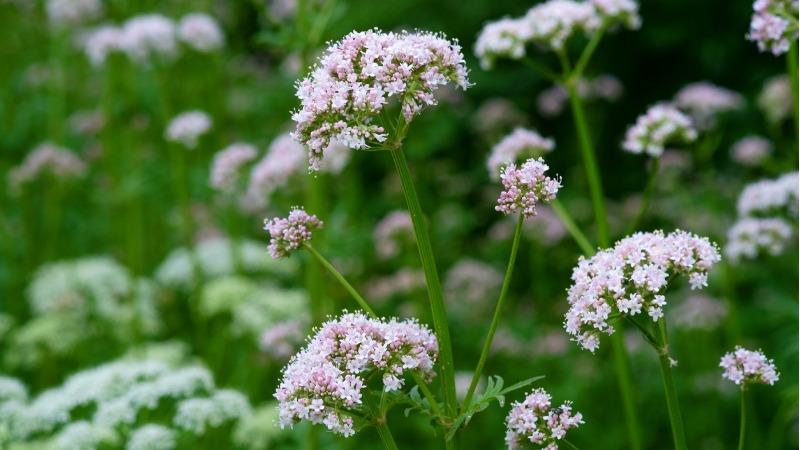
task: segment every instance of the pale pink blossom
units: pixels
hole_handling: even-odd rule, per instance
[[[753,4],[754,13],[751,20],[750,30],[746,38],[757,43],[760,52],[770,52],[776,56],[786,53],[790,48],[791,44],[798,40],[798,0],[756,0]]]
[[[265,219],[264,224],[264,230],[268,232],[270,236],[270,242],[268,248],[270,255],[276,259],[287,257],[303,245],[311,240],[313,231],[322,228],[323,222],[313,215],[309,215],[305,210],[299,207],[294,207],[286,218],[281,218]]]
[[[211,187],[222,192],[233,192],[240,185],[242,168],[257,157],[257,149],[252,145],[245,143],[234,143],[217,153],[213,160],[211,169],[210,182]]]
[[[622,145],[623,149],[631,153],[638,154],[645,153],[653,157],[661,156],[667,144],[677,143],[686,144],[693,142],[698,136],[691,119],[671,105],[666,103],[658,103],[647,110],[645,114],[640,116],[634,125],[627,130],[625,139]]]
[[[572,403],[568,401],[557,407],[552,406],[552,397],[543,388],[538,388],[530,392],[523,401],[514,403],[506,419],[506,445],[509,450],[525,448],[531,443],[546,450],[557,450],[559,441],[564,439],[568,430],[575,428],[584,423],[583,417],[580,412],[573,412]]]
[[[86,164],[74,153],[68,149],[49,143],[43,143],[32,150],[21,164],[11,169],[8,176],[9,185],[12,191],[19,192],[26,185],[40,179],[45,176],[50,176],[62,180],[81,178],[85,176],[87,172]]]
[[[549,167],[541,158],[537,159],[529,159],[518,168],[514,163],[505,167],[501,175],[501,181],[504,188],[497,201],[496,210],[508,215],[518,213],[528,218],[535,216],[537,212],[536,207],[538,203],[549,202],[553,200],[561,186],[560,178],[551,178],[545,175]]]
[[[719,366],[724,369],[723,378],[727,379],[743,387],[755,383],[772,385],[779,380],[779,374],[776,368],[773,360],[767,358],[760,350],[756,351],[752,351],[736,345],[735,351],[726,354],[722,357]]]
[[[220,49],[224,44],[224,36],[217,21],[212,17],[203,13],[191,13],[182,17],[177,27],[177,34],[180,40],[195,50],[201,52],[209,52]]]
[[[551,152],[556,145],[552,139],[542,137],[537,131],[518,127],[499,142],[494,145],[487,161],[487,166],[491,178],[495,179],[499,179],[501,170],[503,167],[516,162],[522,158],[540,157],[543,153]]]
[[[725,248],[725,256],[735,263],[745,259],[754,259],[761,254],[768,254],[774,256],[781,254],[787,246],[792,242],[793,228],[786,220],[779,218],[754,218],[748,217],[739,220],[728,230]]]
[[[752,167],[760,165],[772,153],[773,149],[772,143],[767,139],[763,137],[754,135],[749,135],[735,142],[731,149],[731,157],[739,164]]]

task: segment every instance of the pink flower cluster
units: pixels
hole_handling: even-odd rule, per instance
[[[773,151],[773,147],[770,141],[763,137],[755,135],[749,135],[735,142],[731,149],[731,157],[738,163],[742,165],[752,167],[760,165]]]
[[[225,39],[222,31],[216,20],[212,17],[203,13],[190,13],[181,18],[177,28],[177,34],[180,39],[193,49],[199,52],[209,52],[220,49],[224,44]]]
[[[252,145],[244,143],[234,143],[217,153],[213,159],[210,178],[210,183],[211,187],[217,190],[225,192],[230,192],[234,191],[238,184],[242,167],[257,157],[257,149]]]
[[[270,196],[276,189],[285,185],[293,175],[301,172],[305,157],[305,152],[301,145],[292,139],[289,134],[284,134],[277,137],[271,144],[263,158],[258,161],[252,169],[247,190],[242,201],[243,209],[253,212],[263,209],[267,204]]]
[[[520,59],[526,55],[526,45],[533,43],[552,50],[561,50],[572,36],[579,32],[590,35],[603,25],[610,27],[621,24],[633,29],[638,28],[641,22],[638,12],[638,5],[630,0],[594,0],[586,1],[564,0],[550,0],[532,7],[524,16],[517,18],[504,18],[486,25],[479,34],[475,44],[475,53],[481,61],[482,68],[490,69],[498,58]]]
[[[323,152],[333,140],[355,149],[362,149],[387,140],[386,129],[375,121],[391,99],[399,101],[404,119],[408,122],[425,107],[438,103],[434,94],[438,87],[452,83],[464,89],[468,87],[467,70],[460,46],[441,35],[428,32],[403,33],[384,33],[376,29],[363,32],[352,32],[328,48],[309,76],[298,84],[296,96],[301,100],[301,108],[292,115],[296,125],[294,137],[308,148],[310,170],[317,170]]]
[[[181,113],[174,117],[170,122],[165,132],[165,136],[167,140],[181,144],[189,149],[197,148],[199,137],[211,130],[212,122],[210,117],[206,112],[196,110]]]
[[[760,351],[754,351],[748,350],[737,345],[735,350],[726,354],[721,358],[720,367],[724,369],[723,378],[727,379],[738,385],[745,386],[752,383],[759,383],[772,385],[779,380],[779,375],[773,361],[769,359]]]
[[[754,13],[751,20],[748,39],[756,42],[760,51],[764,52],[768,51],[777,56],[789,51],[791,43],[798,39],[798,0],[756,0],[753,4]]]
[[[697,133],[690,118],[668,103],[659,103],[649,108],[646,113],[638,118],[635,124],[628,129],[622,145],[625,150],[631,153],[638,154],[645,153],[653,157],[658,157],[663,154],[665,145],[672,143],[692,143],[697,137]]]
[[[618,100],[624,91],[624,88],[619,79],[612,75],[600,75],[591,79],[587,78],[582,78],[576,81],[577,92],[580,97],[585,100],[605,100],[611,102]],[[556,117],[562,113],[568,101],[568,93],[565,87],[560,84],[556,84],[551,87],[541,92],[537,98],[537,108],[542,115],[549,117]]]
[[[523,214],[527,218],[535,216],[537,202],[552,202],[561,186],[561,178],[551,178],[545,175],[549,167],[540,157],[539,159],[529,159],[518,168],[514,163],[505,167],[501,175],[501,179],[504,189],[498,198],[495,210],[508,215],[515,213]]]
[[[509,164],[515,163],[520,157],[537,157],[544,153],[553,151],[555,145],[552,139],[543,137],[536,131],[518,127],[511,133],[506,136],[494,146],[488,159],[487,164],[490,176],[494,179],[498,179],[502,168]]]
[[[780,254],[791,241],[793,230],[791,226],[786,220],[779,218],[757,218],[747,217],[736,222],[727,232],[727,242],[725,248],[725,256],[733,262],[737,262],[743,259],[753,259],[763,252],[774,256]]]
[[[260,346],[261,350],[272,358],[284,360],[292,356],[304,339],[306,327],[302,320],[287,320],[278,323],[263,331],[260,338]]]
[[[721,300],[700,294],[688,296],[684,301],[676,306],[672,311],[670,315],[670,324],[687,329],[710,330],[718,326],[727,315],[728,311],[727,306]]]
[[[390,212],[377,224],[374,230],[373,235],[378,256],[383,259],[388,259],[397,256],[401,250],[401,243],[405,241],[412,242],[415,238],[411,218],[408,212],[404,210],[400,210]]]
[[[69,150],[49,143],[42,143],[28,154],[23,162],[9,172],[8,180],[12,191],[19,192],[26,185],[46,175],[52,176],[58,179],[80,178],[86,174],[87,168],[85,163]]]
[[[310,215],[303,209],[299,207],[295,207],[290,212],[287,218],[281,218],[265,219],[265,224],[264,228],[270,235],[270,242],[268,248],[270,255],[276,259],[286,257],[305,243],[311,240],[313,231],[319,229],[323,226],[323,222],[314,215]]]
[[[575,428],[584,423],[581,412],[573,412],[572,403],[568,401],[557,407],[552,407],[552,398],[543,388],[537,388],[527,395],[524,401],[514,403],[506,419],[507,430],[505,439],[508,449],[512,450],[526,447],[525,444],[530,443],[540,446],[546,450],[558,450],[558,440],[564,439],[568,430]]]
[[[694,120],[695,125],[701,129],[707,129],[715,126],[715,118],[719,114],[740,109],[744,103],[743,97],[735,92],[708,82],[696,82],[688,85],[679,90],[674,99],[675,106],[689,114]]]
[[[766,179],[747,185],[740,195],[737,204],[737,209],[740,216],[746,216],[755,215],[764,216],[776,214],[793,217],[797,217],[798,187],[798,172],[789,172],[776,179]]]
[[[354,435],[353,421],[347,412],[359,412],[362,408],[362,391],[369,376],[375,373],[380,375],[386,392],[402,389],[404,373],[411,371],[418,373],[428,380],[434,376],[434,365],[438,355],[437,341],[432,331],[412,320],[400,321],[396,319],[387,320],[371,319],[360,313],[346,313],[340,317],[322,324],[316,334],[300,352],[296,354],[284,369],[281,382],[274,395],[279,403],[279,422],[282,427],[291,426],[298,421],[305,420],[326,426],[332,432],[346,436]]]
[[[718,248],[707,239],[679,230],[666,235],[660,231],[635,234],[618,241],[613,248],[601,251],[590,258],[581,258],[572,273],[573,284],[568,291],[569,309],[565,316],[564,328],[581,347],[593,352],[599,347],[599,333],[612,334],[615,330],[608,321],[613,314],[620,314],[634,316],[646,312],[654,322],[664,315],[663,308],[666,303],[664,293],[671,277],[680,274],[688,276],[690,287],[695,290],[706,286],[708,270],[721,259]]]

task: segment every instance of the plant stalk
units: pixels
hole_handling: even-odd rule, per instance
[[[392,434],[389,428],[385,416],[378,421],[376,425],[378,432],[386,450],[397,450],[398,448],[395,442]]]
[[[740,391],[741,391],[740,400],[741,400],[740,415],[740,429],[738,446],[738,450],[743,450],[745,443],[746,417],[745,389],[743,386]]]
[[[658,323],[658,327],[661,337],[662,348],[658,355],[662,374],[666,400],[673,438],[675,450],[687,450],[682,418],[677,395],[672,374],[668,351],[668,342],[666,326],[663,316]]]
[[[374,318],[378,318],[374,311],[365,300],[346,279],[330,262],[308,243],[303,245],[309,253],[316,258],[319,263],[341,284],[356,301],[363,310],[370,316]]]
[[[643,195],[640,207],[626,234],[630,234],[637,230],[649,207],[657,176],[659,170],[660,158],[656,158],[652,160],[652,165],[650,171],[648,180]]]

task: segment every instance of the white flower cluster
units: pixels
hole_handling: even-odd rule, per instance
[[[122,26],[103,25],[90,32],[83,43],[83,49],[92,64],[96,66],[102,66],[111,53],[122,53],[136,63],[148,63],[155,60],[168,61],[174,59],[179,53],[179,41],[183,42],[189,47],[200,52],[211,52],[224,46],[224,36],[217,22],[210,16],[200,13],[191,13],[183,17],[178,24],[163,15],[153,13],[144,14],[130,18]]]
[[[197,147],[199,138],[210,130],[212,125],[212,121],[209,115],[202,111],[186,111],[175,116],[169,123],[165,132],[165,138],[169,141],[178,143],[189,149],[193,149]]]
[[[285,186],[291,177],[302,172],[306,159],[306,155],[304,147],[287,133],[279,136],[271,143],[263,158],[253,166],[247,190],[241,203],[243,208],[248,211],[257,211],[263,209],[268,203],[271,194],[279,188]]]
[[[674,99],[675,106],[689,114],[693,118],[695,126],[701,130],[705,130],[713,127],[719,114],[741,109],[744,104],[744,98],[738,93],[707,82],[696,82],[688,85],[679,90]]]
[[[490,176],[494,180],[499,180],[502,169],[507,165],[518,163],[520,159],[524,160],[531,158],[540,157],[544,153],[550,152],[555,148],[555,143],[553,139],[543,137],[536,131],[519,127],[502,139],[498,143],[494,145],[487,161],[487,166]]]
[[[740,195],[737,204],[739,219],[728,231],[725,253],[734,263],[744,259],[753,259],[765,252],[774,256],[780,254],[791,241],[798,214],[798,172],[791,172],[772,180],[762,180],[748,185]]]
[[[756,42],[760,51],[764,52],[769,51],[774,55],[778,56],[790,50],[790,46],[798,40],[798,0],[754,0],[753,5],[753,14],[750,25],[750,31],[746,38]]]
[[[743,166],[753,167],[758,166],[762,163],[769,157],[773,150],[772,143],[767,139],[763,137],[755,135],[748,135],[737,141],[733,144],[730,151],[732,159]]]
[[[599,347],[599,333],[612,334],[615,330],[610,322],[612,314],[635,316],[645,312],[654,322],[664,316],[665,294],[670,278],[676,275],[687,275],[691,289],[700,289],[706,285],[708,271],[721,259],[717,247],[707,239],[679,230],[666,235],[660,231],[634,234],[619,241],[613,248],[601,251],[590,258],[581,258],[572,275],[573,284],[568,291],[569,309],[565,316],[564,325],[568,334],[584,348],[593,352]]]
[[[767,119],[770,124],[779,124],[791,115],[792,107],[792,85],[788,75],[779,75],[768,79],[764,84],[757,98],[757,105],[764,113]]]
[[[776,368],[773,360],[769,359],[759,350],[753,351],[737,346],[733,352],[726,353],[721,359],[719,366],[724,369],[723,378],[727,379],[744,388],[747,384],[758,383],[772,385],[779,380],[779,374]]]
[[[223,238],[217,238],[202,242],[190,251],[183,247],[178,248],[169,253],[165,259],[157,268],[155,274],[156,281],[163,286],[173,289],[185,291],[191,288],[196,283],[193,265],[193,258],[197,263],[206,281],[236,273],[237,264],[241,265],[240,270],[248,274],[268,274],[280,277],[285,277],[296,271],[296,264],[290,261],[283,261],[277,262],[265,252],[261,243],[254,241],[246,240],[235,243]]]
[[[128,361],[120,360],[72,375],[60,386],[43,392],[29,402],[19,397],[9,400],[0,400],[0,427],[10,431],[12,440],[24,440],[57,433],[56,443],[58,449],[94,448],[101,443],[119,444],[118,431],[135,429],[128,440],[128,449],[175,448],[175,433],[165,426],[149,424],[137,427],[141,411],[174,411],[172,425],[197,435],[202,435],[208,427],[215,427],[249,414],[249,403],[243,395],[235,391],[215,389],[212,376],[208,370],[199,366],[193,367],[174,368],[165,363],[157,361]],[[90,419],[74,420],[74,416],[84,417],[88,410]],[[153,447],[154,442],[160,442],[161,446]]]
[[[77,179],[85,176],[87,172],[86,164],[71,151],[65,148],[48,143],[43,143],[32,150],[21,164],[11,169],[8,175],[9,186],[13,192],[19,193],[27,185],[48,176],[52,177],[57,180]]]
[[[217,153],[212,162],[209,183],[211,187],[218,191],[226,193],[234,193],[241,183],[242,179],[242,171],[243,167],[256,158],[258,154],[256,147],[250,144],[237,142],[230,145]]]
[[[644,115],[639,116],[635,124],[628,129],[622,145],[623,149],[631,153],[638,154],[645,153],[653,157],[659,157],[663,154],[665,146],[672,143],[692,143],[697,137],[697,132],[694,127],[692,120],[673,106],[666,103],[658,103],[648,109]]]
[[[69,27],[76,26],[99,17],[103,11],[103,6],[100,0],[47,0],[46,5],[46,13],[50,24],[57,27]]]
[[[486,69],[490,69],[498,58],[520,59],[526,55],[526,45],[536,44],[551,50],[560,51],[571,37],[580,32],[588,35],[594,33],[601,27],[612,28],[618,24],[633,29],[639,28],[641,22],[638,12],[638,5],[630,0],[591,0],[587,1],[565,0],[550,0],[532,7],[524,16],[517,18],[506,18],[487,24],[480,33],[475,44],[475,53],[481,61],[481,65]]]

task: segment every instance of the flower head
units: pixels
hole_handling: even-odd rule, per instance
[[[11,191],[19,192],[26,185],[48,175],[60,180],[80,178],[86,175],[87,169],[86,164],[70,150],[47,143],[42,143],[29,153],[21,164],[10,171],[8,177]]]
[[[523,214],[527,219],[537,214],[536,205],[540,202],[549,202],[553,200],[561,186],[560,178],[551,178],[545,175],[549,167],[540,157],[539,159],[529,159],[518,168],[514,163],[505,167],[501,175],[501,181],[504,188],[497,201],[496,210],[509,215],[515,213]]]
[[[737,209],[740,216],[770,216],[779,215],[791,217],[797,217],[798,187],[798,172],[789,172],[776,179],[766,179],[747,185],[740,195],[737,204]]]
[[[735,142],[731,148],[731,156],[733,160],[742,165],[751,167],[760,165],[773,151],[772,144],[769,140],[763,137],[755,135],[749,135]]]
[[[303,147],[288,134],[282,134],[273,141],[262,159],[258,161],[252,169],[247,190],[242,201],[242,206],[249,211],[256,211],[262,209],[266,205],[270,195],[278,188],[286,185],[292,176],[300,172],[305,156]]]
[[[47,0],[46,5],[46,11],[50,24],[60,27],[75,26],[98,17],[102,14],[103,6],[100,0]]]
[[[646,113],[638,118],[635,124],[628,129],[622,146],[626,151],[637,154],[646,153],[653,157],[659,157],[663,153],[665,145],[672,143],[692,143],[698,136],[690,118],[679,111],[672,104],[660,103],[649,108]]]
[[[544,138],[535,131],[519,127],[505,137],[493,147],[487,162],[487,166],[491,177],[498,180],[502,168],[509,164],[515,163],[521,157],[535,157],[539,156],[543,153],[552,151],[555,145],[553,140],[549,138]]]
[[[205,112],[199,111],[187,111],[178,115],[171,120],[165,132],[165,136],[169,141],[176,142],[181,144],[189,149],[193,149],[197,146],[199,137],[209,131],[212,125],[211,119]]]
[[[225,192],[232,192],[237,187],[240,175],[240,169],[249,162],[253,160],[257,157],[257,151],[255,147],[249,144],[243,143],[234,143],[216,154],[212,163],[210,179],[210,185],[215,189]]]
[[[595,8],[599,16],[608,24],[612,25],[621,24],[630,29],[638,29],[641,25],[641,19],[638,9],[638,4],[632,0],[590,0],[590,2]]]
[[[728,240],[724,250],[725,256],[735,262],[745,259],[753,259],[763,252],[774,256],[779,255],[790,242],[794,231],[791,226],[786,220],[779,218],[748,218],[739,219],[728,231],[727,236]]]
[[[315,215],[310,215],[303,209],[299,207],[295,207],[290,212],[288,218],[276,218],[265,220],[265,224],[264,228],[270,235],[269,253],[275,259],[287,257],[305,243],[311,240],[313,231],[322,227],[323,223]]]
[[[525,18],[505,18],[486,24],[478,36],[474,48],[475,53],[480,59],[483,69],[491,69],[497,58],[519,59],[525,56],[527,41],[531,38],[532,28]]]
[[[127,450],[173,450],[176,446],[176,434],[174,430],[158,424],[146,424],[132,431],[127,446]]]
[[[159,14],[144,14],[132,18],[125,22],[122,28],[122,39],[120,45],[121,49],[126,53],[131,60],[142,63],[146,63],[155,58],[170,59],[176,56],[178,52],[175,24],[172,20]]]
[[[564,328],[580,346],[593,352],[599,347],[598,333],[612,334],[615,330],[608,322],[612,313],[634,316],[645,312],[654,322],[664,315],[663,308],[666,303],[664,293],[672,276],[680,274],[688,277],[691,289],[700,289],[706,285],[708,270],[721,259],[717,247],[707,239],[682,231],[676,231],[666,235],[660,231],[645,233],[638,233],[620,240],[613,248],[604,250],[587,259],[582,257],[572,273],[573,284],[568,291],[569,309],[565,316]]]
[[[183,17],[178,24],[177,33],[179,38],[190,47],[200,52],[209,52],[220,49],[224,44],[224,36],[218,24],[214,18],[206,14],[200,13],[191,13]]]
[[[557,407],[552,406],[552,398],[543,388],[536,388],[521,402],[515,402],[506,419],[506,443],[509,450],[523,448],[526,443],[531,443],[547,450],[558,450],[558,440],[563,439],[569,429],[575,428],[584,423],[582,413],[572,411],[572,403],[568,401]]]
[[[459,45],[438,34],[423,32],[384,33],[376,29],[363,32],[352,32],[328,48],[308,77],[297,84],[297,94],[302,106],[292,115],[297,127],[293,136],[309,149],[309,169],[317,171],[322,154],[332,141],[337,141],[353,149],[362,149],[387,140],[386,130],[379,122],[379,115],[392,99],[399,102],[405,121],[409,121],[425,107],[437,104],[434,93],[438,87],[453,83],[465,90],[468,86],[466,65]]]
[[[275,324],[264,330],[260,337],[260,347],[262,351],[271,357],[276,359],[283,360],[288,359],[297,349],[299,345],[306,336],[305,331],[306,327],[302,320],[287,320]]]
[[[407,211],[403,210],[397,210],[389,213],[377,224],[373,232],[373,236],[378,256],[383,259],[388,259],[397,256],[401,250],[403,242],[409,242],[415,239],[411,217]]]
[[[683,87],[676,95],[674,101],[675,106],[689,114],[698,128],[707,129],[714,126],[716,116],[722,113],[740,109],[744,103],[743,96],[733,91],[720,87],[708,82],[696,82]]]
[[[790,116],[792,109],[792,84],[787,75],[779,75],[768,79],[764,84],[757,99],[757,105],[765,114],[770,124],[778,124]]]
[[[767,359],[765,355],[759,350],[755,351],[748,350],[740,346],[736,346],[735,350],[726,354],[721,358],[720,367],[724,369],[723,378],[727,379],[743,387],[749,384],[756,383],[773,385],[779,379],[779,375],[774,364],[773,360]]]
[[[760,52],[770,52],[776,56],[786,53],[789,49],[792,42],[798,40],[798,0],[755,0],[753,4],[754,13],[751,20],[748,39],[757,43]]]
[[[430,330],[413,320],[389,320],[371,319],[360,313],[347,313],[322,325],[303,350],[296,354],[284,369],[281,382],[275,393],[275,397],[279,402],[280,425],[289,426],[301,420],[306,420],[316,424],[322,424],[335,433],[347,436],[354,435],[353,421],[348,412],[361,412],[363,408],[363,389],[370,374],[378,374],[387,392],[400,390],[404,384],[403,375],[407,372],[415,372],[427,379],[434,377],[434,365],[438,355],[438,344],[435,336]]]

